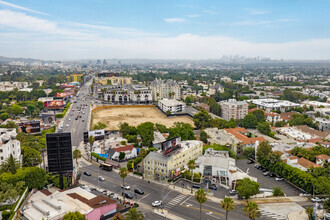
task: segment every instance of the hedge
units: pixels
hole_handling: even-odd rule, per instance
[[[95,159],[100,160],[104,161],[102,162],[106,161],[106,158],[103,157],[93,152],[92,151],[92,155]]]
[[[9,210],[11,210],[13,207],[13,205],[4,205],[0,207],[0,211]]]
[[[58,114],[56,114],[56,118],[63,118],[65,115],[71,104],[70,102],[68,103],[67,104],[64,108],[64,111],[62,113]]]
[[[11,219],[10,218],[10,217],[13,213],[13,211],[3,211],[2,214],[2,219],[5,220]]]

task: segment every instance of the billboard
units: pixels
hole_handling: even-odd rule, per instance
[[[69,95],[66,93],[55,93],[55,97],[62,98],[66,97]]]
[[[99,129],[101,130],[94,130],[86,132],[85,131],[83,135],[84,139],[84,143],[87,143],[88,142],[88,138],[91,136],[94,136],[95,140],[103,140],[105,136],[105,130],[103,129]]]
[[[180,143],[181,139],[180,137],[176,137],[172,138],[168,140],[161,143],[161,148],[163,152],[164,155],[168,154],[174,151],[175,150],[180,148],[182,146],[178,143]]]
[[[44,103],[45,107],[45,108],[50,109],[58,109],[63,108],[64,105],[63,100],[55,100],[51,101],[47,101]]]
[[[47,155],[48,163],[48,172],[55,173],[59,173],[72,172],[73,170],[72,144],[71,139],[71,135],[70,131],[65,133],[54,133],[46,134]]]
[[[40,126],[40,121],[29,121],[27,122],[23,122],[19,124],[20,128],[22,131],[22,132],[30,134],[28,133],[39,133],[41,131]]]
[[[54,124],[56,122],[56,118],[55,114],[43,114],[41,115],[42,121],[46,124]]]

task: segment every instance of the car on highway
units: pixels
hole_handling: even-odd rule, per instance
[[[217,189],[216,185],[213,184],[208,187],[208,188],[213,190],[217,190]]]
[[[276,177],[275,180],[278,181],[282,181],[284,179],[281,177]]]
[[[134,191],[136,193],[142,195],[144,194],[144,191],[139,188],[135,188]]]
[[[155,207],[157,207],[162,205],[162,201],[154,201],[153,203],[152,201],[152,206]]]
[[[229,193],[231,195],[236,195],[237,193],[237,191],[235,190],[230,190]]]
[[[133,195],[129,192],[123,192],[122,195],[123,196],[126,198],[133,199]]]
[[[320,203],[324,201],[318,197],[315,197],[310,200],[313,202],[319,202]]]
[[[200,189],[201,187],[201,185],[195,184],[194,185],[193,183],[192,188]]]
[[[98,179],[101,181],[105,181],[105,178],[103,176],[99,176]]]
[[[128,190],[130,190],[130,186],[125,184],[120,186],[122,187],[121,188]]]
[[[87,176],[91,176],[91,173],[87,171],[83,172],[83,174]]]

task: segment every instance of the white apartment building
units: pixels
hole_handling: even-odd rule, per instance
[[[290,108],[300,107],[300,104],[294,103],[286,100],[268,99],[252,99],[251,102],[256,105],[257,109],[258,108],[264,109],[266,112],[270,112],[273,110],[281,110],[279,111],[284,112],[287,110],[292,109]]]
[[[292,82],[297,81],[297,77],[296,76],[284,75],[277,75],[279,76],[274,76],[274,79],[280,81],[285,81],[290,82],[288,81]]]
[[[144,162],[144,178],[154,178],[163,180],[167,178],[179,175],[182,170],[189,160],[193,160],[197,158],[202,155],[203,149],[203,144],[201,141],[193,140],[187,141],[181,141],[176,145],[180,147],[171,153],[166,155],[164,152],[151,152],[145,157]]]
[[[185,108],[185,103],[180,101],[178,101],[174,99],[168,99],[164,98],[163,100],[159,100],[157,104],[157,105],[161,111],[163,111],[165,114],[168,110],[169,111],[172,113],[170,114],[174,114],[178,112],[184,112]]]
[[[0,165],[6,161],[10,156],[11,155],[13,155],[14,159],[18,160],[20,163],[22,162],[21,151],[20,141],[16,140],[17,133],[15,128],[6,129],[8,128],[0,128],[0,139],[1,143],[0,148]]]
[[[222,114],[222,118],[223,118],[228,121],[229,120],[232,118],[236,120],[237,119],[243,119],[248,113],[248,103],[244,101],[237,101],[233,99],[229,99],[231,100],[222,101],[220,102]]]
[[[180,85],[175,81],[171,79],[165,80],[167,81],[160,79],[155,79],[150,85],[150,89],[152,90],[153,100],[157,100],[165,98],[172,98],[178,100],[180,99],[180,95],[181,91]]]

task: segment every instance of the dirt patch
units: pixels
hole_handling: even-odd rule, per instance
[[[107,124],[107,129],[114,130],[118,130],[121,124],[125,122],[131,125],[136,126],[144,122],[149,122],[162,124],[167,127],[171,127],[175,122],[181,122],[188,123],[194,126],[193,121],[189,116],[182,116],[168,117],[155,107],[131,107],[127,108],[123,107],[116,107],[112,108],[104,109],[97,110],[92,112],[93,125],[100,121],[101,122]]]

